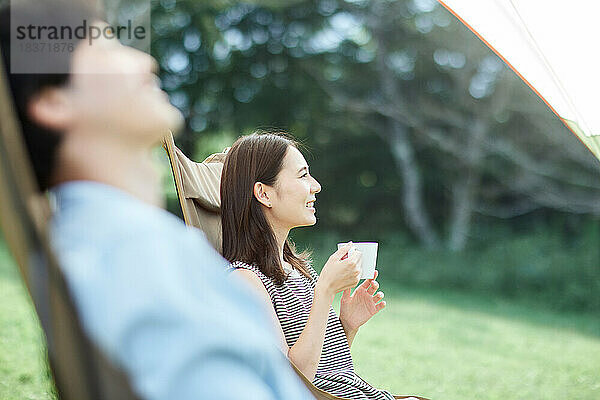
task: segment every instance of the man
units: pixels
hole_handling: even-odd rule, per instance
[[[48,67],[67,67],[66,73],[19,74],[15,69],[9,75],[9,82],[40,190],[50,189],[56,198],[57,210],[51,222],[51,237],[86,332],[111,360],[126,372],[135,391],[144,399],[302,399],[311,398],[276,347],[274,333],[268,330],[263,311],[242,285],[225,277],[226,262],[215,252],[200,232],[186,228],[181,221],[160,208],[163,202],[159,178],[152,161],[151,150],[168,131],[181,125],[182,117],[159,88],[155,61],[144,53],[122,45],[115,39],[101,37],[91,41],[75,39],[73,50],[65,52]],[[20,20],[34,26],[76,26],[83,22],[103,28],[103,24],[86,8],[72,2],[44,0],[31,8],[20,8]],[[0,10],[0,43],[4,64],[10,68],[11,28],[10,9]],[[45,54],[39,53],[39,63],[47,61]]]

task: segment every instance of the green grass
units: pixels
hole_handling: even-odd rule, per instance
[[[48,377],[48,370],[46,366],[46,358],[43,335],[29,298],[14,266],[0,241],[0,399],[4,400],[47,399],[52,399],[52,386]]]
[[[387,285],[382,277],[382,290],[386,292],[387,308],[361,329],[352,348],[353,355],[358,373],[372,384],[399,394],[418,394],[435,399],[515,399],[519,398],[596,400],[600,398],[600,316],[580,315],[549,311],[514,302],[481,295],[463,294],[455,291],[419,290]],[[27,296],[12,263],[0,244],[0,399],[53,399],[45,363],[41,332]]]
[[[507,399],[511,398],[596,400],[600,398],[600,318],[593,316],[558,314],[554,312],[537,310],[510,302],[448,292],[420,291],[389,287],[386,291],[387,308],[359,331],[352,350],[358,373],[373,385],[388,389],[397,394],[418,394],[437,399]]]

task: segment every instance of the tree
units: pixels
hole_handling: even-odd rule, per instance
[[[179,142],[188,154],[201,156],[230,144],[236,136],[260,126],[273,125],[289,129],[302,140],[314,146],[316,171],[320,171],[325,187],[336,188],[320,195],[326,212],[324,228],[389,232],[403,223],[421,244],[434,248],[442,245],[459,251],[468,244],[473,226],[491,217],[508,219],[537,210],[600,215],[599,164],[500,60],[435,1],[342,0],[296,1],[274,7],[256,3],[179,1],[164,1],[156,5],[153,15],[154,40],[153,51],[161,63],[164,86],[186,116],[187,128]]]

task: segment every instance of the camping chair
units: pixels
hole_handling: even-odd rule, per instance
[[[63,275],[50,249],[47,232],[47,221],[50,214],[50,208],[46,197],[35,188],[33,174],[13,106],[4,69],[0,60],[0,226],[10,250],[16,261],[33,303],[45,334],[50,367],[59,398],[65,400],[101,400],[105,399],[126,400],[138,398],[133,392],[125,375],[110,362],[89,339],[83,330]]]
[[[163,145],[170,162],[177,193],[180,203],[184,220],[187,225],[202,229],[208,239],[217,251],[221,252],[222,246],[222,233],[220,219],[220,179],[226,152],[213,154],[200,163],[195,162],[186,157],[180,149],[175,146],[173,135],[170,133],[164,138]],[[291,365],[304,384],[318,400],[347,400],[332,395],[314,386],[310,380],[290,361]],[[396,399],[412,399],[428,400],[417,396],[395,396]]]

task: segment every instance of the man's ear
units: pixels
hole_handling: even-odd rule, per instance
[[[67,94],[64,89],[57,87],[49,87],[43,89],[31,98],[28,107],[29,118],[36,123],[41,126],[57,131],[64,131],[72,122],[74,112],[69,101]]]
[[[260,182],[256,182],[254,185],[253,192],[254,196],[260,203],[269,208],[273,207],[272,206],[268,191],[267,186]]]

